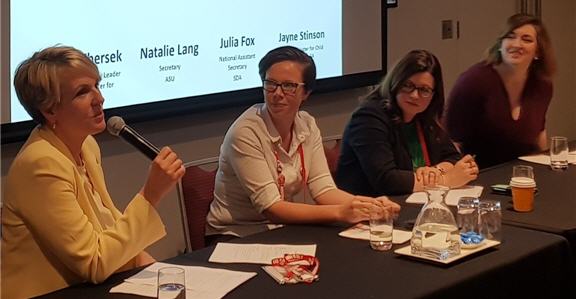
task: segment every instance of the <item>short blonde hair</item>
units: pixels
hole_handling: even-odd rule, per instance
[[[39,124],[45,124],[46,120],[41,111],[52,109],[60,103],[61,97],[59,71],[65,68],[71,68],[85,70],[95,77],[99,82],[100,76],[97,66],[81,51],[72,47],[64,46],[53,46],[34,53],[31,57],[22,62],[17,68],[14,78],[14,85],[17,96],[21,104],[32,118]]]

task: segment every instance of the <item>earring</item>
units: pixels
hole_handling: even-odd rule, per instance
[[[56,129],[56,122],[52,123],[51,127],[53,131],[54,130]]]
[[[539,60],[539,58],[540,57],[536,56],[535,55],[534,60]]]

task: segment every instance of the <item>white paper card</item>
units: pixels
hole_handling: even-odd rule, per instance
[[[445,204],[454,206],[457,205],[458,201],[461,197],[480,197],[483,190],[483,186],[464,186],[459,188],[451,189],[446,196],[445,200]],[[406,199],[406,203],[418,203],[423,204],[427,202],[427,196],[425,192],[415,192]]]
[[[426,193],[422,191],[423,192],[415,192],[410,195],[406,200],[406,203],[413,203],[424,204],[426,203],[428,199]]]
[[[451,189],[448,193],[445,199],[445,203],[448,205],[455,206],[457,205],[460,198],[463,197],[474,197],[478,198],[482,195],[483,187],[481,186],[462,186],[464,187],[453,189]]]
[[[301,254],[315,256],[316,244],[308,245],[298,245],[276,244],[272,245],[268,244],[245,244],[223,243],[218,243],[209,259],[210,262],[221,263],[244,263],[267,264],[271,264],[272,259],[280,257],[284,257],[285,254]]]
[[[523,156],[519,157],[519,159],[525,161],[533,163],[541,164],[546,165],[550,165],[550,156],[546,154],[539,154],[537,155]],[[570,151],[568,157],[568,162],[571,164],[576,164],[576,151]]]
[[[365,240],[369,240],[370,237],[369,232],[369,225],[362,223],[360,223],[347,229],[339,233],[339,236],[345,237],[347,238]],[[393,244],[401,244],[406,242],[410,240],[412,236],[412,231],[408,231],[393,229]]]
[[[187,266],[170,264],[158,262],[149,266],[110,290],[111,293],[121,293],[134,294],[149,297],[157,297],[157,277],[158,269],[165,267],[179,267],[185,269],[186,291],[187,298],[221,298],[238,286],[258,274],[254,272],[245,272],[194,266]]]

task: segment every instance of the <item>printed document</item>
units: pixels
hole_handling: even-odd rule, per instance
[[[316,246],[315,244],[309,245],[298,245],[276,244],[272,245],[268,244],[244,244],[222,243],[218,243],[215,249],[209,259],[210,262],[221,263],[244,263],[267,264],[271,263],[272,259],[280,257],[284,257],[285,254],[301,254],[315,256]]]

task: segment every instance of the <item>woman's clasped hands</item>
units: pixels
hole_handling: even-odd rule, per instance
[[[460,187],[477,178],[479,172],[479,168],[474,159],[471,155],[466,155],[455,164],[453,168],[446,172],[446,179],[449,183],[448,187]]]
[[[477,178],[479,171],[478,165],[476,163],[473,156],[469,155],[466,155],[452,166],[450,163],[441,163],[447,165],[439,165],[431,167],[427,166],[418,168],[416,171],[416,179],[421,182],[423,186],[443,185],[452,188],[460,187]]]
[[[342,205],[341,213],[341,217],[342,221],[349,223],[356,223],[370,219],[370,211],[378,207],[382,209],[387,213],[391,213],[391,214],[395,219],[397,217],[400,210],[400,206],[396,203],[390,200],[386,196],[382,196],[375,198],[363,196],[354,196],[353,200],[348,203],[349,204]]]

